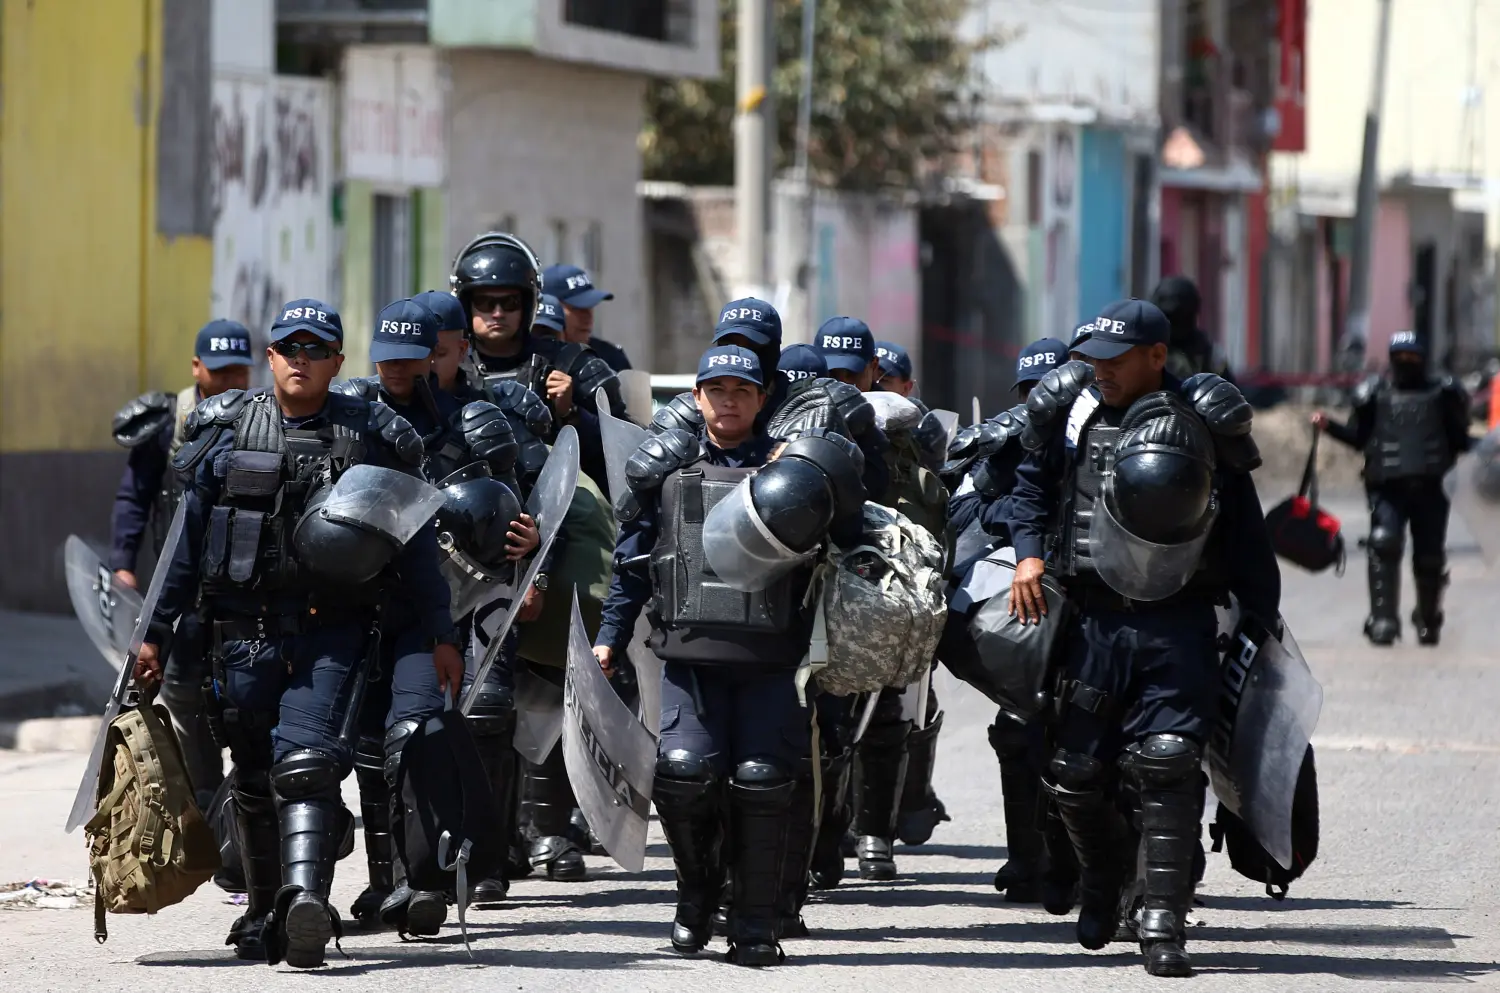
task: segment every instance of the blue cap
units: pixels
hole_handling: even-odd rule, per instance
[[[373,333],[370,351],[371,361],[377,363],[389,361],[427,358],[436,346],[439,324],[438,317],[425,307],[411,299],[401,299],[388,304],[380,313]]]
[[[277,318],[272,325],[269,337],[272,342],[279,341],[299,331],[309,331],[324,341],[343,343],[343,332],[341,318],[336,310],[322,301],[309,298],[302,298],[286,303],[281,309]]]
[[[863,371],[876,356],[874,336],[868,326],[861,320],[845,316],[832,317],[820,327],[815,337],[813,346],[823,357],[830,371],[839,370],[855,373]]]
[[[1089,339],[1093,331],[1093,324],[1091,322],[1080,325],[1076,328],[1070,341],[1067,347],[1070,354],[1077,349],[1078,345]]]
[[[565,330],[565,319],[561,301],[555,296],[549,293],[545,293],[540,296],[533,327],[547,328],[560,334]]]
[[[1411,354],[1425,357],[1427,353],[1426,347],[1414,330],[1403,330],[1393,334],[1389,343],[1389,351],[1390,355],[1403,354]]]
[[[907,350],[902,346],[891,342],[877,341],[875,345],[877,358],[882,376],[888,376],[908,380],[912,378],[912,362]]]
[[[701,384],[706,381],[722,377],[732,377],[742,379],[764,388],[764,378],[760,361],[753,351],[738,345],[713,346],[701,357],[696,383]]]
[[[543,292],[572,307],[584,309],[591,309],[603,301],[613,299],[613,294],[596,288],[587,272],[578,266],[556,264],[546,268],[543,273]]]
[[[777,365],[777,371],[790,383],[796,383],[808,379],[823,378],[827,376],[827,365],[822,355],[809,344],[793,344],[782,350]]]
[[[416,302],[430,311],[438,318],[438,331],[467,331],[469,327],[461,302],[450,292],[434,290],[421,293],[412,298]]]
[[[1018,386],[1041,379],[1047,372],[1067,361],[1068,347],[1062,342],[1053,338],[1042,338],[1028,345],[1018,356],[1015,377],[1015,382]]]
[[[250,333],[246,327],[238,322],[224,319],[216,319],[204,325],[197,334],[194,353],[204,367],[210,370],[216,370],[232,366],[248,366],[253,364]]]
[[[1111,303],[1091,323],[1078,330],[1088,330],[1088,339],[1073,343],[1070,349],[1092,359],[1107,360],[1119,357],[1134,347],[1169,343],[1171,335],[1170,323],[1164,313],[1152,303],[1136,298]]]
[[[715,342],[728,335],[735,334],[742,335],[759,347],[774,343],[779,347],[782,340],[782,325],[780,315],[772,304],[759,298],[747,297],[732,301],[724,306],[716,324],[713,338]]]

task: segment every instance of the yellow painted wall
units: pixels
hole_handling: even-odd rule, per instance
[[[193,333],[206,320],[211,282],[211,239],[199,237],[166,239],[156,234],[154,164],[160,71],[160,0],[4,0],[0,34],[0,304],[0,452],[113,448],[108,436],[109,418],[122,402],[146,388],[178,389],[186,382]]]

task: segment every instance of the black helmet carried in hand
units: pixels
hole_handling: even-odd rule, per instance
[[[506,536],[512,522],[518,519],[523,510],[519,499],[509,486],[494,478],[488,463],[476,462],[444,477],[437,485],[445,500],[436,517],[439,546],[447,561],[466,575],[480,574],[493,580],[508,567]]]
[[[451,289],[463,305],[466,319],[472,321],[469,298],[473,292],[482,288],[514,288],[526,293],[520,333],[529,334],[539,306],[542,289],[542,266],[525,242],[511,234],[493,231],[478,236],[466,245],[455,258],[449,280]]]

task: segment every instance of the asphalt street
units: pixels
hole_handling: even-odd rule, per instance
[[[1090,954],[1073,943],[1071,920],[1001,903],[990,882],[1005,853],[996,764],[984,734],[994,711],[978,694],[942,675],[938,685],[946,717],[935,782],[952,815],[926,847],[897,850],[902,878],[891,884],[862,884],[851,869],[839,889],[815,896],[805,915],[814,936],[786,943],[787,965],[758,973],[722,963],[722,943],[692,961],[673,956],[667,944],[672,883],[667,849],[654,825],[646,872],[628,876],[601,857],[590,859],[590,880],[581,884],[518,881],[504,908],[472,912],[472,961],[453,921],[436,940],[403,942],[394,935],[350,933],[316,976],[235,961],[221,941],[238,910],[212,885],[154,917],[111,917],[108,944],[93,942],[91,910],[0,909],[0,989],[7,990],[402,990],[849,990],[1146,990],[1184,981],[1151,979],[1129,945]],[[1352,546],[1364,527],[1357,503],[1339,503],[1352,543],[1348,574],[1311,576],[1287,568],[1284,613],[1326,691],[1317,737],[1323,832],[1319,859],[1282,904],[1234,873],[1223,855],[1211,855],[1190,942],[1198,975],[1187,984],[1204,991],[1384,990],[1450,983],[1500,989],[1500,831],[1500,675],[1493,664],[1500,635],[1499,578],[1488,572],[1460,525],[1454,529],[1448,628],[1439,649],[1418,649],[1412,636],[1394,649],[1374,650],[1358,634],[1365,607],[1363,554]],[[87,875],[81,835],[60,832],[84,756],[0,752],[0,881],[44,878],[80,881]],[[359,854],[342,864],[334,897],[345,908],[363,884]]]

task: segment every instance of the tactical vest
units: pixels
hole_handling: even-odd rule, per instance
[[[1414,477],[1440,476],[1453,465],[1453,456],[1444,419],[1442,386],[1436,385],[1420,390],[1399,390],[1384,384],[1377,392],[1375,403],[1375,424],[1365,448],[1365,480],[1372,484]]]
[[[348,379],[347,386],[359,397],[371,402],[384,402],[400,415],[403,408],[418,404],[425,410],[436,427],[421,437],[424,451],[421,472],[424,478],[434,483],[475,461],[461,433],[451,419],[444,419],[441,415],[427,383],[420,381],[415,384],[414,395],[407,403],[400,403],[384,389],[378,376]]]
[[[772,668],[798,666],[807,650],[811,633],[813,611],[801,608],[811,571],[800,568],[761,592],[746,594],[721,583],[705,558],[702,539],[704,515],[756,469],[718,467],[702,461],[670,474],[662,484],[658,539],[649,559],[653,591],[653,634],[649,644],[660,659],[715,664],[753,665]]]
[[[151,527],[155,553],[159,557],[163,549],[167,532],[182,494],[182,482],[177,473],[171,469],[170,462],[186,442],[186,421],[198,404],[197,386],[189,386],[177,394],[172,436],[168,448],[167,456],[168,464],[163,472],[156,499],[150,515]]]
[[[354,606],[376,603],[376,590],[334,588],[299,567],[292,542],[296,526],[314,490],[335,481],[344,470],[365,460],[369,409],[366,401],[330,393],[321,429],[284,429],[279,407],[269,391],[251,395],[235,422],[220,495],[209,511],[202,546],[201,575],[205,597],[258,599],[288,596],[316,597],[319,603]]]

